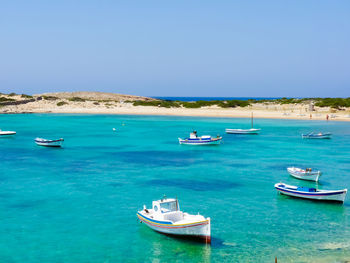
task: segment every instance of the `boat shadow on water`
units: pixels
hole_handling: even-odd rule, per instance
[[[320,200],[308,199],[300,197],[294,196],[289,196],[281,193],[276,195],[279,195],[277,196],[278,200],[282,201],[283,200],[287,201],[288,200],[292,200],[297,202],[301,202],[303,203],[308,202],[310,203],[327,205],[328,204],[332,206],[340,207],[344,208],[344,206],[347,206],[346,202],[343,203],[343,202],[331,200]]]
[[[154,230],[148,229],[145,225],[144,227],[140,227],[139,232],[143,240],[148,240],[153,239],[153,242],[157,242],[164,244],[165,238],[168,243],[169,241],[169,246],[179,245],[183,246],[192,246],[201,248],[202,247],[220,248],[233,247],[229,243],[225,243],[225,241],[217,237],[211,236],[211,243],[206,243],[202,240],[195,237],[187,236],[183,236],[167,234],[158,232]],[[140,223],[141,226],[145,224]]]
[[[0,136],[0,140],[15,140],[16,139],[15,136]]]

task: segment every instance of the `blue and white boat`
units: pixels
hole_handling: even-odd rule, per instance
[[[218,135],[217,137],[212,137],[209,135],[197,136],[197,132],[196,131],[192,131],[194,132],[190,133],[190,137],[185,139],[179,138],[178,139],[180,144],[191,145],[217,145],[221,143],[222,137]]]
[[[330,133],[320,133],[322,132],[316,133],[312,132],[307,134],[302,134],[302,138],[305,139],[330,139],[332,134]]]
[[[137,216],[141,223],[145,223],[147,226],[156,231],[168,235],[172,235],[180,237],[184,237],[198,240],[207,243],[211,243],[211,229],[210,218],[206,218],[200,214],[196,215],[185,213],[180,210],[179,203],[177,199],[168,198],[164,197],[163,199],[152,202],[152,208],[148,209],[144,206],[143,210],[137,212]]]
[[[54,140],[50,140],[42,138],[35,138],[35,140],[34,140],[36,144],[40,146],[51,147],[61,147],[63,143],[64,139],[62,138]]]
[[[331,201],[344,202],[346,196],[347,190],[348,189],[336,190],[321,190],[314,188],[303,187],[297,186],[288,185],[283,183],[278,183],[274,185],[276,189],[280,194],[282,194],[295,197],[315,200],[324,201]]]

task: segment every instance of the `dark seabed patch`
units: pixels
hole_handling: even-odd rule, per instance
[[[68,174],[73,173],[89,173],[89,172],[92,168],[94,164],[94,162],[89,160],[77,160],[71,162],[63,168],[63,172]]]
[[[144,185],[153,186],[157,185],[158,186],[175,187],[197,191],[220,191],[238,187],[241,186],[240,184],[231,182],[230,181],[220,180],[211,180],[205,181],[207,182],[197,180],[179,179],[174,180],[170,179],[169,180],[163,179],[156,179],[154,180],[146,181]]]
[[[201,158],[202,154],[195,152],[183,152],[161,151],[127,151],[125,152],[120,152],[116,153],[117,157],[125,162],[151,166],[188,166],[200,162],[209,162]]]
[[[47,201],[45,200],[27,200],[29,201],[20,202],[12,204],[8,206],[9,208],[20,209],[30,209],[34,207],[37,207],[45,203]]]
[[[228,166],[236,168],[243,168],[251,166],[249,164],[239,163],[229,163]]]
[[[111,186],[114,187],[120,187],[124,184],[121,183],[113,182],[108,184]]]

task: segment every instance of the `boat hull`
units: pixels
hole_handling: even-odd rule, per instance
[[[0,136],[9,136],[14,135],[17,133],[14,131],[0,131]]]
[[[34,139],[35,143],[39,146],[50,147],[61,147],[64,140],[62,139],[54,140],[50,140]]]
[[[288,173],[295,178],[303,180],[313,181],[318,182],[320,175],[321,177],[321,173],[320,171],[314,172],[299,172],[295,170],[292,168],[287,168]]]
[[[302,138],[305,139],[331,139],[331,134],[315,135],[302,134]]]
[[[254,135],[258,134],[259,134],[259,133],[261,129],[227,129],[224,131],[228,134],[253,134],[251,135],[256,134]]]
[[[178,138],[180,144],[185,145],[218,145],[221,143],[221,139],[223,138],[219,137],[221,138],[216,138],[209,140],[191,140]]]
[[[281,194],[294,197],[322,201],[344,202],[346,196],[347,190],[348,189],[333,191],[329,191],[309,192],[303,192],[295,190],[290,189],[286,189],[282,187],[279,187],[276,183],[275,187],[277,191]]]
[[[62,144],[60,143],[61,144],[55,143],[56,144],[52,143],[43,143],[37,142],[35,143],[39,146],[50,147],[62,147]]]
[[[185,237],[199,241],[207,243],[211,242],[211,234],[210,218],[204,221],[182,224],[173,224],[168,221],[160,221],[154,220],[145,216],[138,212],[137,215],[141,223],[145,223],[149,227],[154,230],[160,233],[167,235],[171,235],[184,238]]]

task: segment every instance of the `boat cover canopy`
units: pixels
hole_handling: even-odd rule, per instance
[[[310,192],[315,192],[318,191],[314,188],[303,187],[299,187],[298,186],[297,191]]]

